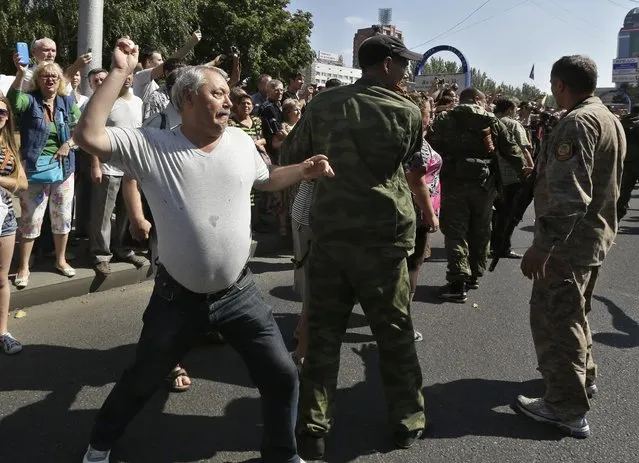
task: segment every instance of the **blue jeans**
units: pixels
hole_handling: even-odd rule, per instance
[[[190,349],[193,343],[213,328],[221,332],[227,342],[240,354],[248,368],[251,378],[261,393],[264,429],[261,451],[263,463],[295,463],[299,462],[294,431],[299,389],[297,371],[287,350],[271,310],[264,301],[248,267],[233,285],[221,292],[209,295],[193,293],[176,282],[163,267],[159,266],[151,299],[143,316],[144,324],[133,365],[124,372],[98,413],[90,441],[92,447],[99,450],[108,450],[120,438],[128,424],[142,408],[169,373]]]

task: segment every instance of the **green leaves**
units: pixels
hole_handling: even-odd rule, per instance
[[[241,51],[243,77],[257,77],[261,72],[284,78],[286,86],[288,73],[308,66],[314,57],[309,41],[313,24],[311,13],[299,11],[292,13],[286,10],[289,0],[104,0],[104,27],[103,66],[108,67],[111,50],[117,38],[127,34],[144,49],[151,48],[160,49],[166,57],[180,48],[199,25],[203,34],[203,39],[188,59],[193,64],[207,62],[222,53],[227,53],[231,45],[237,45]],[[71,64],[77,56],[77,0],[0,0],[0,73],[11,74],[15,72],[12,56],[16,41],[30,42],[47,35],[56,41],[58,48],[58,62],[64,66]]]

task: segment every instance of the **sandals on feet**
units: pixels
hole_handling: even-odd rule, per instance
[[[16,276],[14,280],[14,285],[19,289],[25,288],[28,284],[29,282],[30,272],[28,272],[25,276],[21,277]]]
[[[165,379],[166,385],[169,391],[174,392],[185,392],[190,388],[191,384],[179,386],[177,380],[177,379],[181,377],[185,377],[190,379],[185,369],[178,366],[173,369]]]

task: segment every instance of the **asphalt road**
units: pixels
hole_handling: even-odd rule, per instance
[[[441,235],[434,239],[434,257],[423,269],[413,309],[415,323],[426,339],[417,345],[423,371],[425,395],[432,425],[427,437],[408,450],[392,450],[389,445],[385,403],[379,377],[376,348],[360,308],[355,309],[342,351],[336,421],[325,461],[333,462],[624,462],[639,463],[639,403],[637,396],[639,373],[639,292],[637,262],[639,255],[639,200],[636,199],[601,273],[591,317],[595,343],[594,356],[600,367],[599,394],[594,400],[589,418],[593,436],[582,441],[564,437],[559,433],[514,414],[508,405],[519,392],[535,396],[542,392],[528,324],[528,301],[531,284],[521,276],[518,261],[502,261],[495,274],[489,274],[464,306],[439,302],[432,293],[444,282],[445,265]],[[80,462],[95,414],[124,367],[131,361],[141,326],[141,316],[151,290],[150,282],[141,285],[26,309],[26,318],[10,320],[10,329],[26,346],[19,356],[0,356],[0,463]],[[183,363],[195,381],[190,391],[183,394],[157,393],[114,449],[111,460],[135,463],[194,462],[258,462],[261,429],[259,397],[237,355],[227,346],[201,346],[192,351]],[[286,251],[256,258],[252,268],[268,302],[272,305],[285,337],[289,342],[300,304],[290,289],[293,274]],[[529,215],[514,236],[514,247],[522,252],[532,239],[532,219]]]

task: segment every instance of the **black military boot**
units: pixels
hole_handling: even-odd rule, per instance
[[[463,303],[467,301],[468,295],[467,296],[466,282],[463,280],[456,280],[441,288],[439,295],[439,297],[450,302]]]
[[[479,287],[479,278],[475,276],[470,276],[466,281],[466,288],[469,289],[478,289]]]
[[[297,444],[299,456],[307,460],[319,460],[323,459],[325,451],[325,441],[324,437],[311,435],[305,432],[302,432],[297,435]]]

